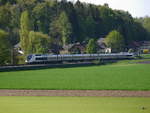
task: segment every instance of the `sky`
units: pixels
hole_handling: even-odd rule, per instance
[[[113,9],[119,9],[127,11],[134,17],[139,17],[150,16],[150,0],[79,0],[82,2],[93,3],[99,5],[104,5],[102,4],[107,3],[109,4],[109,8],[110,7]],[[77,1],[75,0],[68,0],[71,1]]]

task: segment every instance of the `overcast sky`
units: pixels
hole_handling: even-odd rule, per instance
[[[143,17],[147,15],[150,16],[150,0],[79,0],[82,2],[86,2],[91,3],[104,5],[102,4],[107,3],[110,5],[108,6],[114,9],[121,9],[127,11],[129,11],[132,15],[134,17]],[[75,0],[69,0],[72,1],[77,1]]]

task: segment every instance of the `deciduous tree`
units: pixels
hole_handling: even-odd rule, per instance
[[[124,45],[124,39],[122,35],[122,33],[121,35],[118,31],[114,30],[110,32],[106,37],[105,42],[107,46],[108,47],[112,49],[112,52],[119,52],[123,51],[125,43]]]
[[[63,45],[66,45],[70,43],[71,41],[72,27],[70,22],[65,12],[62,12],[60,15],[59,20],[58,18],[58,22],[60,22],[60,26],[61,30],[62,38]]]
[[[48,37],[49,36],[40,32],[38,32],[30,31],[29,36],[28,52],[31,54],[33,53],[36,54],[41,54],[48,53],[48,50],[50,42],[50,38]]]
[[[96,41],[95,39],[90,39],[88,43],[86,48],[86,52],[90,54],[95,53],[97,52],[97,48]]]
[[[58,18],[54,21],[51,23],[50,28],[50,34],[52,38],[59,39],[58,41],[63,45],[61,46],[64,46],[70,43],[71,41],[72,27],[67,15],[65,12],[62,12]]]
[[[11,49],[10,44],[8,38],[8,33],[2,30],[0,30],[0,64],[6,64],[10,63],[11,53]]]
[[[31,20],[29,14],[29,12],[28,11],[24,11],[21,15],[20,24],[20,38],[21,46],[25,54],[27,54],[28,50],[29,38],[29,33],[32,29],[32,25]]]

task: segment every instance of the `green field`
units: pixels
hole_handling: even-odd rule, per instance
[[[108,97],[110,98],[104,97],[106,98],[100,97],[0,97],[0,113],[150,113],[150,98],[116,98]],[[142,107],[146,108],[143,111]]]
[[[141,57],[146,59],[150,59],[150,54],[142,54]]]
[[[82,89],[87,90],[85,89],[100,90],[130,90],[150,90],[150,65],[148,64],[119,64],[115,65],[96,66],[86,67],[66,68],[47,69],[39,70],[22,71],[10,72],[0,72],[0,89]]]

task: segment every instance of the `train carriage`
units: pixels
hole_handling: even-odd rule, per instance
[[[134,53],[118,53],[114,54],[114,53],[112,54],[71,54],[59,55],[43,54],[32,54],[27,56],[26,63],[51,63],[58,62],[69,61],[67,62],[74,61],[83,61],[98,60],[110,60],[125,59],[130,59],[135,57]]]

